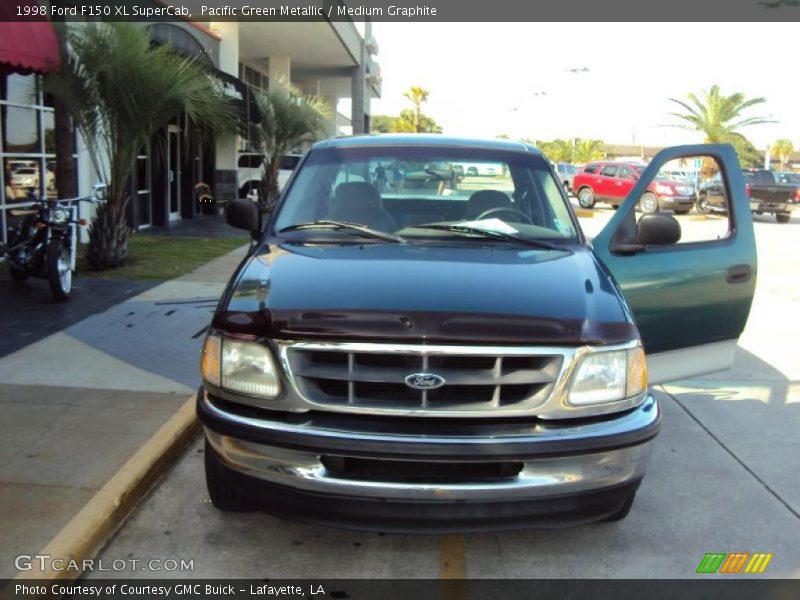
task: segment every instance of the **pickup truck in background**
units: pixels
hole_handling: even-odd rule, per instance
[[[800,184],[794,183],[782,183],[776,180],[775,173],[769,170],[761,169],[744,169],[743,174],[751,211],[755,214],[774,214],[778,223],[786,223],[790,220],[791,212],[800,206]],[[697,210],[702,213],[707,214],[714,212],[726,212],[728,204],[723,183],[719,175],[713,179],[700,185],[698,193]]]

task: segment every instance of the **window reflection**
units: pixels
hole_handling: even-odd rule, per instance
[[[10,106],[2,106],[2,136],[3,152],[8,153],[35,153],[40,152],[37,119],[38,111],[35,109]]]

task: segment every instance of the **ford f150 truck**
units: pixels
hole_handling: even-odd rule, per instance
[[[746,193],[749,198],[750,208],[754,214],[774,214],[778,223],[786,223],[790,220],[792,211],[800,207],[800,185],[793,183],[781,183],[776,180],[774,172],[763,169],[744,169],[743,174],[746,185]],[[716,177],[712,180],[701,185],[698,194],[697,207],[699,212],[707,214],[713,212],[727,212],[727,200],[726,189],[720,177]]]
[[[265,224],[254,202],[237,201],[228,205],[227,222],[251,232],[254,245],[231,279],[219,303],[204,346],[197,410],[206,432],[206,483],[213,505],[222,510],[266,510],[283,517],[368,529],[430,531],[562,526],[623,518],[632,506],[661,423],[661,412],[649,384],[729,367],[749,310],[755,286],[756,253],[751,218],[736,154],[727,144],[664,149],[643,172],[604,230],[587,242],[554,171],[542,153],[526,144],[501,140],[466,140],[433,134],[342,137],[312,147]],[[713,156],[726,170],[737,228],[725,239],[680,244],[680,223],[667,213],[635,217],[634,206],[665,161],[699,154]],[[431,163],[491,164],[499,175],[479,184],[466,178],[445,196],[435,188],[379,190],[368,182],[377,165],[394,163],[420,169]]]

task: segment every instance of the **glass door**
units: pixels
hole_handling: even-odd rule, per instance
[[[171,221],[180,219],[181,211],[181,151],[180,128],[171,124],[168,128],[168,151],[167,164],[169,207],[169,220]]]

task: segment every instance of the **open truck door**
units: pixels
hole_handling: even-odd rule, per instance
[[[615,278],[632,310],[641,335],[647,358],[649,383],[654,384],[725,369],[732,366],[738,339],[745,326],[755,291],[757,260],[754,232],[742,171],[733,147],[727,144],[668,147],[654,157],[612,219],[592,242],[596,254]],[[720,214],[684,217],[684,228],[670,212],[636,216],[637,203],[652,182],[665,193],[675,193],[675,186],[659,185],[657,175],[666,163],[689,163],[702,164],[701,173],[711,178],[716,168],[727,191],[727,207]],[[694,188],[687,182],[685,192]]]

